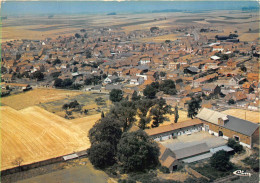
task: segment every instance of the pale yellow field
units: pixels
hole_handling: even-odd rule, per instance
[[[251,111],[239,109],[230,109],[222,112],[228,115],[231,115],[238,118],[243,119],[245,119],[254,123],[260,123],[260,113],[258,112]]]
[[[57,90],[59,89],[36,89],[23,93],[15,95],[13,95],[5,97],[2,98],[1,101],[4,105],[7,105],[17,110],[19,110],[27,107],[36,105],[40,103],[44,103],[53,101],[63,99],[67,97],[75,96],[83,93],[79,91]]]
[[[173,41],[178,39],[178,34],[170,34],[166,35],[160,36],[155,37],[143,38],[138,41],[145,42],[164,42],[165,40],[169,40]]]
[[[18,111],[6,106],[0,107],[1,117],[1,156],[2,160],[1,165],[1,171],[18,165],[13,165],[14,159],[21,157],[23,160],[22,164],[27,164],[72,153],[78,151],[84,150],[90,147],[90,143],[88,137],[88,132],[100,117],[100,114],[70,121],[56,115],[36,106],[31,107]]]

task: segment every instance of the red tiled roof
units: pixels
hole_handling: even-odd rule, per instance
[[[156,127],[158,128],[153,128],[145,130],[146,133],[150,136],[163,133],[171,131],[178,129],[183,128],[190,126],[196,125],[198,124],[202,124],[201,120],[197,119],[191,119],[193,120],[188,120],[183,122],[177,123],[173,123],[169,125],[162,126]]]

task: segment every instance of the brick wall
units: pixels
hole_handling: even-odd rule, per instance
[[[213,131],[214,132],[219,133],[219,131],[222,131],[223,132],[223,136],[225,136],[229,138],[234,138],[234,136],[238,136],[239,137],[239,141],[243,143],[248,144],[250,147],[251,145],[251,137],[231,130],[227,129],[222,126],[217,125],[212,123],[207,122],[202,120],[204,124],[209,126],[209,130]],[[255,134],[255,138],[257,138],[257,134],[256,136]],[[256,132],[254,133],[256,134]]]

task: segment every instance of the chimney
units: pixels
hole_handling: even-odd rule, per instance
[[[227,116],[223,117],[218,118],[218,125],[223,126],[228,122],[228,120]]]

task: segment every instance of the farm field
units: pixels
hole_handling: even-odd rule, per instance
[[[82,94],[82,92],[78,91],[74,91],[55,89],[34,89],[26,92],[1,98],[1,103],[5,105],[9,106],[17,110],[19,110],[28,107],[40,104],[63,99],[70,97],[71,97]]]
[[[174,41],[178,39],[179,34],[169,34],[167,35],[159,36],[155,37],[143,38],[138,41],[142,42],[164,42],[166,40]]]
[[[87,116],[88,115],[93,115],[101,112],[102,111],[106,111],[108,110],[111,103],[109,100],[109,99],[108,95],[100,94],[95,94],[88,92],[84,92],[84,93],[77,95],[58,100],[53,101],[44,103],[38,104],[38,106],[43,108],[48,111],[56,114],[62,117],[65,117],[66,113],[64,109],[62,109],[62,107],[65,103],[67,104],[76,100],[82,106],[82,110],[88,110]],[[80,118],[86,116],[86,115],[78,111],[72,111],[72,114],[73,118]],[[104,100],[104,104],[100,105],[99,106],[95,100],[98,98],[102,98]]]
[[[82,165],[78,165],[74,167],[66,167],[65,169],[52,172],[47,174],[41,175],[27,179],[20,181],[17,182],[20,183],[36,183],[34,182],[41,183],[46,183],[44,182],[53,183],[61,182],[64,183],[72,183],[70,182],[85,183],[87,182],[92,183],[102,183],[107,182],[109,178],[107,174],[105,172],[98,170],[96,170],[86,157],[82,159],[79,159],[79,164],[83,164]],[[74,162],[78,160],[73,160]]]
[[[88,131],[95,124],[96,120],[100,118],[100,114],[80,119],[70,121],[47,111],[37,106],[29,107],[19,111],[7,106],[0,107],[1,117],[1,127],[2,151],[1,156],[2,160],[1,165],[1,170],[3,170],[17,166],[14,162],[16,158],[22,158],[22,165],[40,161],[64,155],[79,151],[84,150],[90,147],[90,143],[88,137]]]
[[[222,112],[228,115],[231,115],[238,118],[243,119],[250,121],[254,123],[260,123],[260,113],[258,112],[251,111],[239,109],[228,109],[230,110],[226,110]]]
[[[9,40],[22,39],[36,39],[43,40],[48,37],[53,38],[60,36],[64,36],[73,35],[81,29],[87,28],[87,31],[106,26],[110,26],[112,29],[115,28],[119,31],[123,31],[126,33],[136,30],[148,30],[153,26],[165,29],[175,28],[186,25],[187,23],[192,24],[196,27],[199,27],[207,25],[211,26],[221,31],[217,33],[211,32],[201,34],[205,35],[209,38],[213,38],[217,35],[227,35],[237,30],[241,41],[252,41],[258,38],[259,21],[258,14],[252,13],[245,13],[241,14],[241,11],[231,11],[233,12],[222,10],[224,11],[218,11],[191,13],[187,12],[161,13],[160,14],[154,13],[147,13],[145,17],[141,14],[126,14],[110,16],[98,15],[75,15],[67,17],[59,15],[49,18],[47,16],[29,17],[10,17],[2,22],[2,41],[4,42]],[[148,40],[144,39],[139,41],[146,41],[163,42],[167,39],[175,40],[178,36],[174,35],[169,35],[168,38],[163,36]],[[249,32],[249,27],[253,31]]]

